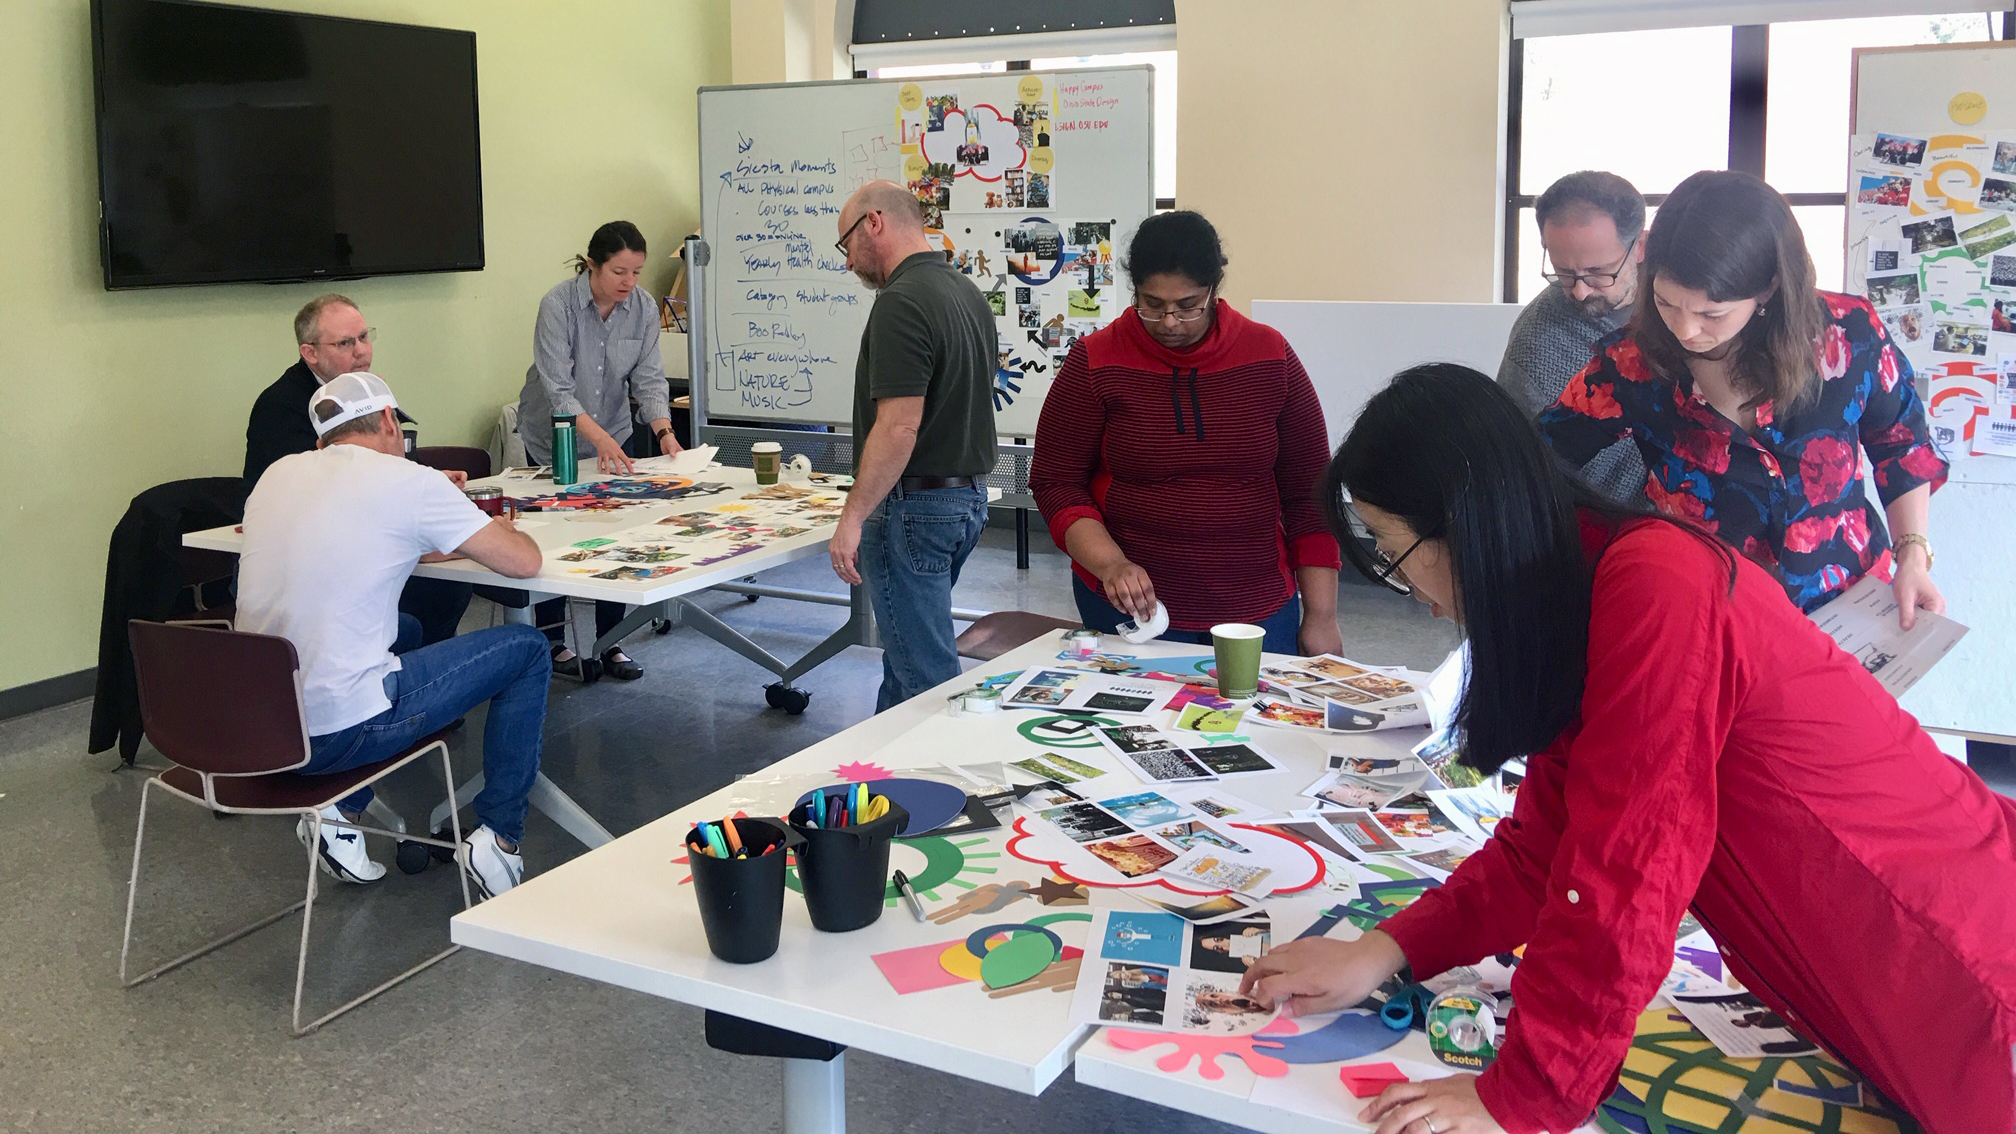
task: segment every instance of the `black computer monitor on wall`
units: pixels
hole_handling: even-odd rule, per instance
[[[346,279],[401,273],[481,270],[484,254],[475,36],[472,32],[176,0],[92,0],[102,265],[107,289],[232,282]]]

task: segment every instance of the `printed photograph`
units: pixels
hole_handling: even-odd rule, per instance
[[[1290,688],[1297,689],[1321,683],[1324,679],[1319,676],[1288,667],[1278,666],[1263,666],[1259,672],[1262,679]]]
[[[1072,223],[1071,230],[1071,243],[1080,246],[1095,246],[1110,240],[1112,225],[1109,221],[1092,222],[1087,220]]]
[[[1879,310],[1879,315],[1896,343],[1906,346],[1918,343],[1925,337],[1929,319],[1929,308],[1922,305],[1893,310]],[[1998,260],[2012,260],[2012,273],[2016,273],[2016,257],[1997,257]]]
[[[1106,960],[1177,966],[1182,965],[1183,943],[1186,927],[1181,919],[1168,913],[1150,913],[1116,910],[1109,914],[1104,936],[1100,944],[1100,957]]]
[[[1030,174],[1026,194],[1026,208],[1052,208],[1051,195],[1051,180],[1049,174]]]
[[[1041,326],[1041,313],[1039,305],[1032,303],[1024,303],[1017,306],[1018,327],[1024,329],[1035,329]]]
[[[1162,795],[1152,792],[1144,792],[1100,801],[1100,806],[1132,826],[1138,828],[1146,828],[1188,818],[1188,809]]]
[[[1055,262],[1061,254],[1063,241],[1058,225],[1050,221],[1038,219],[1026,219],[1005,227],[1003,234],[1004,245],[1010,252],[1024,252],[1032,254],[1040,260]]]
[[[1190,801],[1190,806],[1212,818],[1222,819],[1245,813],[1246,808],[1216,796],[1205,795]]]
[[[1303,843],[1311,843],[1336,856],[1348,861],[1356,859],[1352,851],[1327,822],[1310,819],[1255,824],[1259,829],[1266,830]],[[1398,843],[1393,843],[1391,849],[1400,850]],[[1325,820],[1332,819],[1330,815],[1326,813]]]
[[[1933,336],[1933,349],[1942,353],[1986,357],[1989,329],[1986,325],[1941,321],[1937,325]]]
[[[1026,171],[1019,169],[1011,169],[1004,172],[1003,207],[1013,209],[1026,207]]]
[[[1241,1035],[1256,1031],[1275,1015],[1275,1009],[1238,991],[1239,978],[1231,975],[1209,975],[1193,973],[1182,991],[1180,1026],[1186,1032],[1217,1035]]]
[[[1991,257],[1988,275],[1989,286],[2002,287],[2016,287],[2016,255],[1999,255]]]
[[[1246,848],[1227,836],[1195,820],[1191,820],[1156,829],[1153,834],[1184,851],[1188,851],[1200,846],[1207,846],[1239,853],[1250,853]]]
[[[1192,969],[1214,972],[1241,974],[1268,951],[1272,924],[1265,914],[1225,921],[1193,928],[1189,964]]]
[[[1370,704],[1380,699],[1375,696],[1339,682],[1325,681],[1321,683],[1304,687],[1299,692],[1305,695],[1357,705]]]
[[[1900,255],[1896,250],[1886,249],[1872,252],[1870,256],[1870,269],[1872,273],[1892,272],[1898,268]]]
[[[1402,850],[1401,846],[1391,836],[1370,814],[1364,811],[1352,811],[1338,814],[1325,814],[1324,819],[1332,827],[1355,849],[1379,853],[1387,853]]]
[[[1447,847],[1403,856],[1430,869],[1452,874],[1473,852],[1453,847]]]
[[[1334,731],[1363,732],[1376,730],[1385,718],[1382,714],[1360,709],[1331,699],[1326,703],[1324,713],[1325,727]]]
[[[1859,180],[1857,203],[1889,207],[1909,207],[1912,179],[1902,175],[1864,175]]]
[[[1205,922],[1244,912],[1253,907],[1253,903],[1236,895],[1227,893],[1192,904],[1162,899],[1144,893],[1135,895],[1150,905],[1183,918],[1190,922]]]
[[[1952,216],[1941,216],[1929,220],[1905,224],[1900,227],[1901,234],[1911,242],[1911,252],[1918,254],[1959,246]]]
[[[1074,803],[1037,812],[1038,817],[1055,826],[1074,842],[1085,843],[1130,833],[1128,826],[1096,806],[1086,803]]]
[[[1978,260],[2016,242],[2016,226],[2006,214],[1961,231],[1958,236],[1969,257]]]
[[[1391,789],[1345,777],[1334,777],[1333,781],[1312,792],[1314,798],[1347,809],[1377,809],[1385,806],[1397,794]]]
[[[1454,830],[1439,814],[1429,809],[1392,809],[1375,812],[1375,818],[1388,832],[1397,837],[1427,839],[1450,833]]]
[[[1086,699],[1085,707],[1094,710],[1124,713],[1141,713],[1155,703],[1156,698],[1110,691],[1102,691],[1093,694]]]
[[[1317,729],[1324,728],[1324,713],[1322,709],[1305,708],[1285,701],[1262,697],[1254,702],[1252,712],[1254,717],[1260,721],[1283,726]]]
[[[1180,748],[1129,753],[1124,759],[1144,777],[1155,782],[1173,782],[1213,778],[1213,773]]]
[[[1891,307],[1915,304],[1921,300],[1919,279],[1916,273],[1905,273],[1891,276],[1870,277],[1866,280],[1867,296],[1876,307]]]
[[[1928,139],[1880,133],[1876,135],[1872,156],[1876,161],[1885,165],[1915,169],[1922,165],[1928,146]]]
[[[1151,873],[1175,860],[1178,855],[1143,834],[1131,834],[1107,841],[1087,843],[1083,847],[1124,876],[1131,878]]]
[[[1087,780],[1096,778],[1107,773],[1102,769],[1057,753],[1045,752],[1041,758],[1046,762]]]
[[[1217,775],[1223,776],[1245,773],[1276,771],[1276,766],[1260,752],[1245,744],[1221,744],[1189,750],[1191,755]]]
[[[1979,201],[1982,208],[2005,212],[2016,211],[2016,181],[1996,178],[1985,178],[1982,183]]]
[[[1168,989],[1169,973],[1167,969],[1142,965],[1109,964],[1102,988],[1099,1012],[1100,1020],[1114,1024],[1140,1024],[1161,1027],[1164,1022]]]
[[[1339,683],[1354,688],[1380,699],[1387,699],[1407,695],[1415,692],[1415,688],[1411,683],[1396,677],[1373,673],[1367,673],[1360,676],[1345,679]]]
[[[947,114],[959,111],[960,107],[957,95],[949,94],[927,96],[925,100],[926,128],[930,133],[944,130]],[[1879,139],[1887,136],[1879,135]]]
[[[1101,726],[1098,731],[1120,752],[1131,754],[1154,750],[1172,749],[1177,747],[1175,740],[1163,734],[1154,725],[1141,725]]]
[[[2002,141],[1995,144],[1991,167],[1993,172],[1997,174],[2016,176],[2016,141]]]
[[[1300,668],[1334,680],[1356,677],[1369,672],[1363,668],[1333,657],[1319,656],[1300,663]]]
[[[1076,319],[1095,319],[1102,313],[1099,301],[1081,288],[1071,288],[1067,295],[1067,312],[1070,317]]]
[[[1005,291],[994,291],[986,295],[991,313],[998,318],[1006,315],[1007,297]]]
[[[1067,784],[1079,782],[1077,778],[1036,758],[1028,758],[1010,762],[1006,766],[1015,768],[1036,777],[1040,781],[1049,781],[1061,784]]]

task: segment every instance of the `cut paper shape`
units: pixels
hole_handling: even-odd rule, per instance
[[[1358,1059],[1387,1049],[1398,1043],[1407,1033],[1390,1028],[1375,1013],[1348,1010],[1328,1019],[1320,1015],[1305,1018],[1299,1022],[1303,1030],[1288,1035],[1274,1034],[1259,1043],[1288,1064],[1322,1064]],[[1265,1028],[1263,1035],[1273,1031]]]
[[[908,837],[926,834],[950,822],[963,812],[967,797],[963,791],[953,785],[927,780],[907,778],[887,778],[862,781],[871,794],[883,794],[893,803],[909,812],[909,817],[898,833],[898,837]],[[825,790],[816,789],[800,795],[795,804],[802,804]]]
[[[976,957],[984,959],[993,949],[998,947],[997,937],[1009,936],[1040,935],[1048,940],[1052,946],[1050,955],[1045,964],[1061,955],[1063,947],[1062,941],[1054,932],[1042,927],[1027,923],[1013,923],[988,926],[974,932],[965,939],[966,948]]]
[[[963,948],[963,941],[925,945],[892,951],[874,955],[870,957],[898,995],[904,995],[965,983],[967,979],[948,971],[939,960],[948,948]]]
[[[1015,985],[1035,977],[1061,957],[1062,947],[1054,935],[1040,931],[1036,933],[1019,933],[1000,945],[989,950],[981,962],[981,980],[988,989],[998,989]]]
[[[1676,958],[1690,963],[1712,978],[1718,981],[1723,979],[1723,964],[1721,956],[1718,951],[1688,946],[1683,946],[1675,949]]]
[[[1339,1077],[1348,1092],[1355,1098],[1369,1098],[1377,1096],[1389,1086],[1410,1081],[1407,1075],[1391,1062],[1346,1066],[1340,1069]]]
[[[1063,904],[1061,905],[1088,904],[1088,890],[1082,884],[1064,881],[1054,878],[1046,878],[1035,887],[1027,891],[1028,895],[1035,898],[1045,906]]]
[[[961,940],[942,950],[939,956],[939,963],[945,971],[963,981],[980,981],[983,957],[975,955],[968,947],[965,941]],[[1000,940],[1007,940],[1005,933]]]
[[[1791,1078],[1781,1077],[1774,1082],[1775,1089],[1783,1093],[1810,1098],[1840,1106],[1859,1107],[1864,1103],[1860,1082],[1850,1082],[1838,1085],[1803,1084]]]
[[[869,782],[890,778],[891,770],[874,763],[852,762],[837,766],[831,773],[839,780],[846,782]]]
[[[1033,978],[1004,988],[988,990],[987,997],[995,999],[1023,993],[1047,989],[1053,992],[1070,992],[1074,990],[1078,979],[1083,953],[1080,948],[1067,946],[1060,958]]]
[[[986,883],[976,887],[948,906],[930,912],[929,918],[933,923],[943,924],[965,916],[994,913],[1023,898],[1030,896],[1027,883],[1008,882],[1004,883]]]
[[[1185,1070],[1193,1058],[1197,1059],[1199,1076],[1208,1081],[1223,1079],[1227,1071],[1216,1062],[1220,1057],[1235,1056],[1243,1060],[1256,1076],[1278,1078],[1288,1074],[1288,1065],[1280,1059],[1260,1051],[1256,1042],[1261,1036],[1292,1029],[1293,1025],[1285,1020],[1277,1019],[1254,1035],[1226,1037],[1163,1032],[1147,1032],[1109,1027],[1103,1030],[1110,1045],[1125,1051],[1141,1051],[1166,1044],[1175,1049],[1155,1060],[1157,1069],[1172,1074]]]

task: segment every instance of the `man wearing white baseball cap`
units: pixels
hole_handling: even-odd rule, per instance
[[[455,477],[404,459],[395,398],[383,380],[367,372],[339,374],[311,393],[308,410],[319,437],[317,450],[282,457],[263,472],[246,503],[237,603],[237,630],[286,637],[297,649],[311,755],[301,774],[333,773],[388,758],[488,701],[484,738],[484,788],[472,803],[480,824],[457,852],[463,867],[490,897],[517,884],[524,871],[518,845],[541,750],[550,665],[546,638],[531,626],[505,624],[420,647],[418,620],[397,610],[400,591],[417,562],[464,556],[514,579],[535,575],[543,559],[537,544],[506,520],[487,516],[464,496]],[[372,796],[367,787],[325,812],[319,851],[324,872],[349,882],[375,882],[386,871],[365,852],[360,832],[336,824],[356,821]],[[298,829],[304,842],[311,838],[305,819]]]

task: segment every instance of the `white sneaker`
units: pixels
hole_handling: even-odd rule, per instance
[[[475,882],[486,898],[493,898],[517,885],[523,878],[524,864],[521,854],[504,850],[494,832],[486,825],[479,827],[465,838],[455,854],[463,870]]]
[[[341,881],[353,883],[370,883],[385,876],[386,868],[369,857],[365,847],[363,834],[356,830],[329,824],[347,821],[336,806],[332,805],[320,811],[324,823],[321,829],[318,862],[325,873]],[[310,844],[313,823],[305,816],[297,823],[297,836],[305,846]]]

